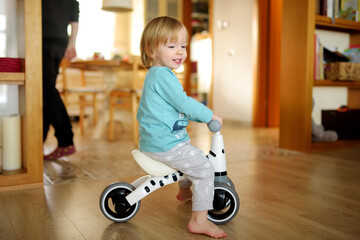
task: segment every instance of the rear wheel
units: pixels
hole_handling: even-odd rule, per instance
[[[141,205],[141,201],[139,201],[132,206],[128,202],[125,197],[135,190],[135,187],[128,183],[124,182],[118,182],[111,184],[105,188],[101,195],[100,200],[100,208],[105,217],[112,221],[117,222],[126,222],[132,218],[136,215]]]

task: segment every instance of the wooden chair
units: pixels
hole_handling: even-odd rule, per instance
[[[103,94],[105,98],[106,89],[105,85],[102,81],[102,86],[93,87],[87,86],[85,76],[85,69],[81,69],[77,68],[80,72],[80,86],[73,87],[69,85],[68,79],[67,70],[70,66],[70,62],[64,58],[60,65],[61,70],[62,84],[63,84],[61,94],[63,97],[64,103],[67,108],[69,105],[73,105],[75,104],[79,106],[79,123],[80,133],[83,134],[84,132],[85,108],[89,106],[93,108],[93,120],[94,126],[97,122],[98,118],[98,111],[97,106],[98,98],[99,94]],[[78,102],[73,102],[69,101],[69,94],[74,94],[78,95]]]
[[[110,91],[109,95],[110,99],[109,104],[109,140],[114,140],[114,109],[125,109],[130,111],[132,116],[133,136],[135,145],[138,145],[139,134],[138,129],[139,126],[136,117],[138,106],[140,100],[143,84],[147,70],[143,67],[141,63],[140,56],[133,56],[131,62],[132,60],[133,65],[132,69],[131,82],[130,86],[126,87],[122,87],[116,88]]]

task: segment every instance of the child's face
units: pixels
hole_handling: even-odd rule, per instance
[[[179,32],[177,41],[173,42],[167,41],[165,45],[161,44],[158,46],[154,54],[154,65],[157,66],[163,66],[167,67],[171,69],[176,69],[180,67],[181,65],[185,60],[187,56],[186,45],[187,47],[187,36],[186,31],[187,30],[183,29]]]

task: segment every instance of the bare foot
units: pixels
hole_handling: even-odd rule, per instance
[[[222,238],[227,236],[227,233],[221,229],[216,225],[208,220],[207,217],[207,211],[200,211],[198,212],[193,212],[193,215],[188,225],[188,230],[193,233],[202,234],[204,234],[214,238]]]
[[[179,201],[186,201],[184,200],[188,199],[192,197],[192,190],[189,188],[181,188],[180,186],[179,191],[176,197]]]

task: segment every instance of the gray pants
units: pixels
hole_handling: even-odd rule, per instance
[[[213,209],[214,181],[214,170],[212,165],[208,158],[205,155],[202,150],[191,145],[189,141],[179,144],[170,150],[165,152],[155,153],[143,152],[152,159],[162,162],[171,167],[176,169],[185,174],[188,177],[178,183],[181,188],[189,188],[193,183],[192,211],[201,211]]]

